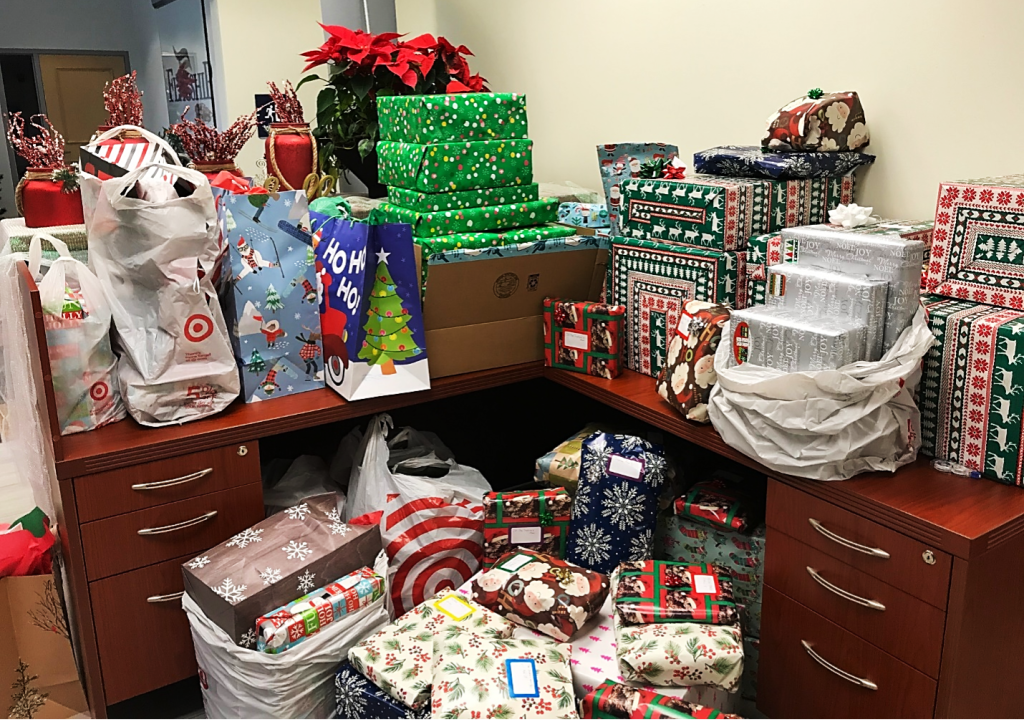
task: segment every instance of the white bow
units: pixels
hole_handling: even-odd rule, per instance
[[[852,203],[848,205],[841,204],[836,208],[829,211],[829,222],[834,225],[838,225],[848,229],[868,224],[871,222],[873,207],[863,207]]]

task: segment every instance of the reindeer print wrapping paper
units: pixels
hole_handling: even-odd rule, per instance
[[[805,96],[796,99],[780,109],[768,119],[766,135],[760,145],[774,151],[815,151],[834,152],[855,151],[867,146],[870,141],[870,134],[858,93],[851,91],[824,93],[819,89],[814,89]]]
[[[246,402],[260,401],[325,387],[317,286],[307,201],[304,190],[261,194],[244,194],[213,188],[218,218],[229,258],[221,272],[227,275],[221,297],[242,382],[242,396]]]
[[[477,189],[462,191],[431,193],[420,192],[392,186],[388,188],[388,202],[401,207],[424,213],[466,209],[487,206],[524,203],[539,200],[539,185],[534,183],[524,185]]]
[[[412,226],[414,236],[421,237],[446,236],[461,233],[482,232],[492,230],[504,230],[542,224],[555,221],[557,217],[557,199],[547,198],[528,202],[431,212],[422,212],[384,202],[371,212],[371,222],[407,223]]]
[[[730,319],[730,308],[716,304],[693,300],[684,302],[677,327],[668,345],[668,356],[666,365],[661,368],[656,385],[658,393],[688,419],[702,423],[708,423],[707,406],[711,391],[717,381],[714,363],[714,356],[721,339],[722,326]]]
[[[608,579],[606,575],[576,566],[555,557],[522,549],[516,549],[500,558],[492,568],[473,581],[472,597],[475,602],[501,614],[511,621],[539,631],[556,640],[563,642],[571,640],[579,631],[601,608],[608,594]]]
[[[739,717],[710,708],[688,702],[678,697],[658,694],[648,689],[643,689],[613,682],[609,680],[604,682],[580,701],[581,718],[590,719],[666,719],[670,718],[683,719],[739,719]]]
[[[918,392],[918,405],[921,411],[922,452],[934,458],[953,461],[979,472],[987,478],[1013,485],[1023,485],[1021,471],[1024,436],[1021,418],[1024,413],[1024,312],[924,294],[922,301],[928,312],[929,326],[937,340],[924,359],[924,369]]]
[[[694,154],[694,169],[696,173],[732,177],[750,177],[777,180],[819,178],[845,175],[863,166],[874,162],[875,156],[858,152],[777,152],[767,151],[755,146],[735,146],[729,145],[711,148]]]
[[[532,141],[527,139],[510,139],[487,141],[455,141],[427,144],[386,141],[378,142],[377,149],[379,160],[379,180],[386,185],[424,192],[460,191],[481,188],[528,184],[533,182]]]
[[[566,300],[555,298],[544,298],[543,317],[545,365],[608,379],[616,378],[621,373],[621,359],[626,307],[599,303]]]
[[[439,95],[403,95],[381,96],[377,101],[381,140],[424,143],[459,140],[490,140],[506,138],[527,138],[526,96],[518,93],[460,93]]]
[[[635,625],[665,622],[697,622],[709,624],[734,625],[739,623],[739,608],[733,600],[732,580],[713,564],[690,565],[671,562],[647,560],[620,564],[617,570],[618,584],[614,600],[616,617],[621,623]]]
[[[498,559],[516,548],[523,548],[554,556],[560,559],[564,557],[571,503],[571,498],[562,487],[556,489],[513,492],[488,492],[484,498],[484,551],[483,568],[490,568]]]
[[[435,668],[435,660],[440,646],[468,636],[481,639],[509,639],[515,628],[514,624],[471,602],[462,594],[446,591],[422,603],[371,637],[349,650],[349,662],[393,700],[413,709],[421,709],[430,699],[430,687]]]

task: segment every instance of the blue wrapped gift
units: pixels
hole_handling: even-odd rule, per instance
[[[610,222],[606,204],[599,203],[562,202],[558,208],[558,219],[560,223],[583,228],[609,228]]]
[[[340,665],[335,675],[335,699],[336,703],[334,719],[430,719],[430,704],[426,705],[420,710],[414,710],[405,706],[389,697],[376,685],[357,671],[347,660]]]
[[[596,432],[585,439],[582,446],[580,478],[570,517],[566,560],[571,563],[609,575],[622,562],[652,559],[653,548],[652,544],[658,508],[658,495],[666,479],[667,461],[662,447],[635,436]]]
[[[875,156],[859,152],[779,152],[765,151],[755,146],[729,146],[711,148],[694,154],[695,173],[732,177],[746,177],[776,179],[795,179],[818,178],[846,175],[860,167],[874,162]]]

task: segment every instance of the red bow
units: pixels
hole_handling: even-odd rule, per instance
[[[686,166],[677,167],[667,166],[663,169],[662,178],[666,179],[681,180],[685,180]]]

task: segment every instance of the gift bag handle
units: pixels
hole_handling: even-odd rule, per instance
[[[198,189],[204,185],[209,187],[209,181],[203,173],[180,165],[173,165],[157,162],[152,162],[130,172],[123,176],[103,181],[111,189],[107,192],[111,208],[118,210],[124,209],[130,203],[146,203],[138,199],[129,199],[123,194],[130,188],[146,173],[153,168],[159,168],[190,182]]]
[[[34,278],[38,278],[42,262],[42,240],[48,241],[58,254],[59,257],[72,257],[66,244],[52,235],[41,232],[33,235],[30,242],[29,249],[28,267],[30,272]]]
[[[173,164],[182,168],[181,162],[177,154],[171,146],[166,141],[155,134],[139,126],[131,125],[120,125],[112,128],[94,137],[89,143],[90,146],[119,136],[122,131],[128,130],[139,133],[142,137],[161,148]]]

